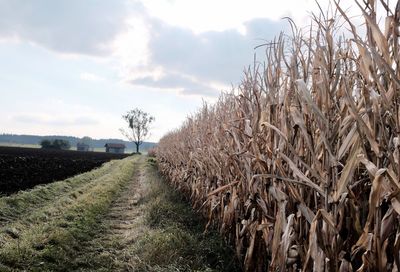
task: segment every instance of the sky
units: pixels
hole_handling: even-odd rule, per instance
[[[188,115],[193,114],[205,101],[211,103],[216,100],[221,91],[229,91],[240,83],[244,69],[253,63],[254,55],[262,59],[263,51],[253,47],[271,40],[282,31],[289,31],[289,24],[282,17],[289,16],[301,27],[309,22],[308,15],[312,12],[319,12],[314,0],[234,0],[149,0],[145,1],[131,0],[31,0],[0,0],[0,133],[47,135],[89,136],[93,138],[123,138],[118,129],[126,126],[121,116],[130,109],[140,108],[154,116],[156,121],[152,123],[150,141],[157,141],[166,133],[178,127]],[[320,1],[322,7],[327,6],[327,1]]]

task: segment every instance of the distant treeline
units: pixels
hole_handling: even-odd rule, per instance
[[[77,143],[82,141],[82,138],[75,137],[71,136],[58,136],[52,135],[48,136],[26,135],[2,134],[0,134],[0,143],[25,144],[35,145],[39,145],[42,140],[50,140],[59,139],[68,141],[72,147],[76,147]],[[91,139],[89,144],[91,148],[103,148],[106,143],[118,143],[125,144],[128,149],[134,149],[134,144],[120,139]],[[142,152],[154,146],[156,144],[149,142],[144,142],[140,148]]]

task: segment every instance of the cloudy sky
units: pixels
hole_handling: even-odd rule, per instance
[[[118,129],[125,125],[121,115],[128,110],[139,107],[155,116],[156,120],[153,126],[150,140],[157,141],[166,132],[179,126],[186,116],[196,111],[204,100],[212,102],[223,91],[229,90],[240,82],[244,68],[252,63],[255,54],[262,60],[262,51],[254,51],[254,47],[269,40],[289,27],[283,16],[290,16],[300,25],[308,23],[307,14],[318,11],[314,0],[248,0],[244,1],[214,0],[150,0],[144,1],[122,0],[0,0],[0,133],[88,136],[95,138],[122,137]],[[326,1],[320,1],[323,7]]]

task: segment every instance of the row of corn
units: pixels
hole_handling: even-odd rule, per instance
[[[233,244],[245,271],[400,271],[400,265],[400,89],[400,46],[399,41],[400,1],[392,8],[386,1],[366,0],[361,3],[355,2],[362,16],[354,19],[348,17],[339,4],[332,3],[330,11],[313,17],[313,24],[306,29],[298,29],[292,24],[292,35],[283,34],[264,46],[266,54],[263,63],[256,64],[246,71],[242,82],[236,90],[222,95],[214,105],[205,105],[198,113],[187,119],[181,128],[163,137],[156,150],[160,170],[174,186],[189,196],[195,209],[201,211],[208,219],[208,227],[217,227],[229,242]],[[379,21],[378,10],[386,17]]]

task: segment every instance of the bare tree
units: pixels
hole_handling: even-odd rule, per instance
[[[121,128],[120,130],[123,135],[130,141],[134,142],[136,146],[136,152],[139,153],[139,147],[143,142],[143,140],[147,137],[149,133],[149,129],[150,125],[155,119],[154,117],[138,108],[129,111],[121,117],[128,123],[128,130]]]

